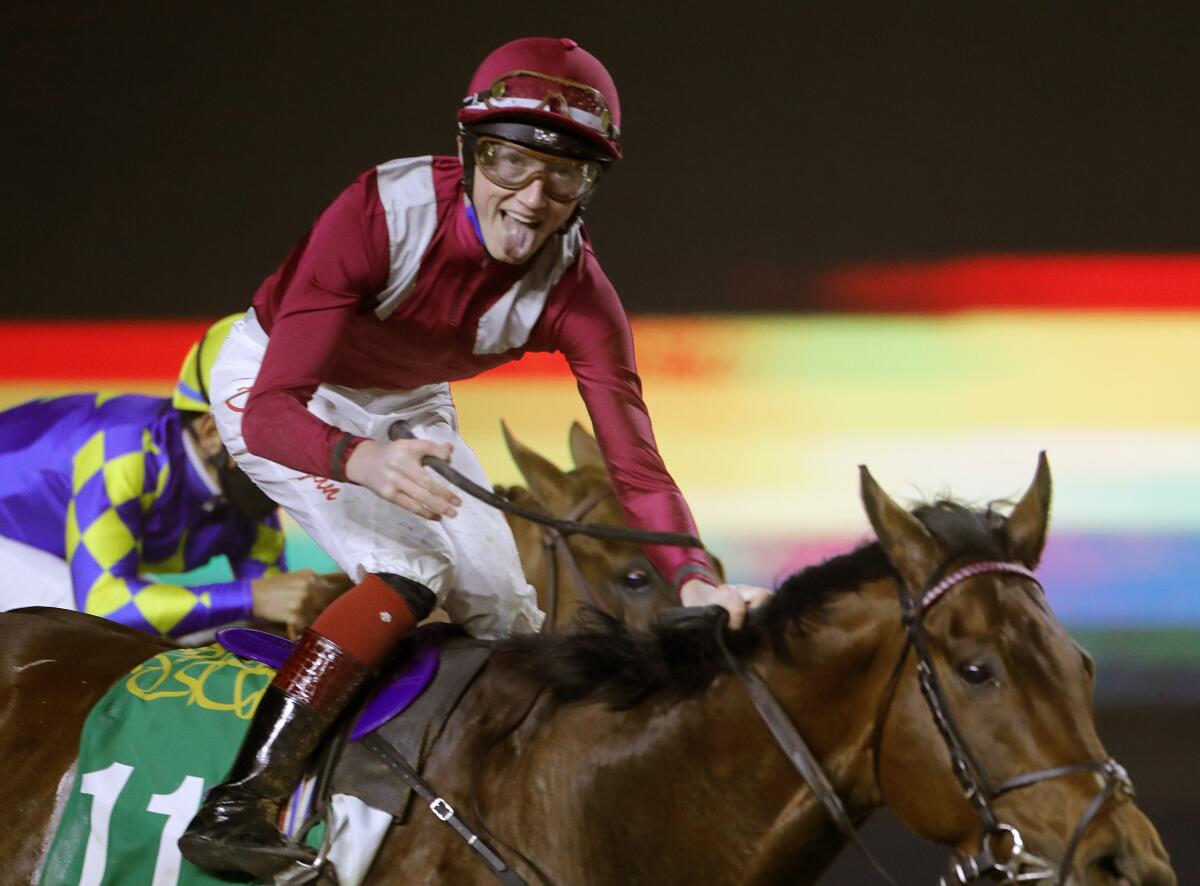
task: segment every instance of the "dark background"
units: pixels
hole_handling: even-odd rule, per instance
[[[388,158],[453,150],[454,112],[476,63],[496,44],[525,34],[572,35],[608,64],[621,90],[627,158],[597,196],[589,220],[598,251],[628,306],[634,312],[803,308],[805,274],[843,261],[995,251],[1191,250],[1197,246],[1200,14],[1192,4],[994,2],[809,4],[504,3],[457,0],[447,3],[52,3],[9,7],[2,32],[5,315],[215,316],[241,307],[318,213],[357,173]]]
[[[242,307],[327,202],[362,170],[392,157],[452,151],[455,109],[476,64],[496,44],[526,34],[571,35],[607,63],[622,92],[626,157],[588,211],[592,235],[606,268],[632,312],[804,310],[806,275],[844,262],[1006,251],[1189,251],[1199,248],[1200,12],[1191,4],[993,2],[812,4],[501,3],[463,0],[441,4],[53,3],[9,6],[0,29],[4,176],[3,317],[213,317]],[[1200,871],[1194,754],[1200,727],[1196,706],[1156,708],[1125,703],[1098,711],[1108,750],[1128,766],[1186,884]],[[880,816],[867,827],[868,838],[903,882],[932,883],[946,856]],[[843,885],[874,882],[869,870],[849,852],[824,882]]]

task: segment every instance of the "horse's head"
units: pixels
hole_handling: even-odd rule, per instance
[[[529,580],[538,590],[540,603],[558,628],[568,625],[583,605],[591,605],[639,628],[653,622],[660,610],[680,604],[675,591],[652,566],[638,544],[606,541],[575,535],[565,537],[517,518],[510,518]],[[566,472],[516,439],[502,423],[506,444],[528,487],[528,491],[507,490],[511,494],[556,518],[624,527],[626,523],[613,493],[612,484],[595,439],[577,422],[571,426],[569,441],[575,468]],[[553,585],[555,601],[548,600]]]
[[[1105,751],[1095,731],[1092,706],[1093,664],[1053,615],[1038,583],[1028,572],[1038,565],[1046,537],[1051,486],[1048,464],[1043,453],[1033,483],[1007,518],[943,504],[919,507],[911,514],[889,498],[863,467],[862,494],[867,514],[886,556],[902,580],[902,609],[910,626],[903,654],[876,721],[875,747],[878,784],[886,803],[914,831],[955,848],[965,862],[991,851],[1000,865],[1010,860],[1015,833],[1025,847],[1009,865],[1023,873],[1045,872],[1046,877],[1027,882],[1107,884],[1175,884],[1166,853],[1153,826],[1133,802],[1131,784]],[[933,676],[921,679],[919,662],[927,656]]]

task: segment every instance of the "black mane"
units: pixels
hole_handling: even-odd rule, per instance
[[[667,692],[683,697],[697,694],[728,667],[715,642],[715,624],[710,620],[636,630],[599,611],[585,610],[575,631],[566,634],[520,635],[500,643],[499,650],[523,655],[526,667],[547,684],[559,701],[591,699],[605,702],[616,708],[629,708],[658,693]],[[791,628],[803,633],[819,622],[830,599],[855,591],[868,582],[896,575],[878,542],[867,542],[852,551],[798,571],[784,580],[768,602],[753,612],[742,630],[727,634],[728,647],[738,656],[747,656],[768,642],[779,655],[784,654],[784,634]],[[913,512],[951,556],[972,555],[988,559],[1005,559],[1008,545],[1003,517],[991,508],[977,511],[948,499],[918,506]]]

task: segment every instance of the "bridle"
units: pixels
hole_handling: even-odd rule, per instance
[[[600,524],[585,524],[572,519],[559,519],[538,511],[523,507],[504,496],[483,487],[468,478],[440,458],[426,454],[420,462],[477,499],[502,511],[542,525],[553,527],[563,534],[581,534],[598,539],[684,547],[704,548],[704,542],[691,534],[652,531]],[[388,430],[389,439],[417,439],[404,420],[394,420]]]
[[[609,615],[615,615],[585,576],[574,552],[567,541],[570,532],[565,532],[557,526],[543,523],[538,525],[545,560],[547,565],[546,616],[541,629],[541,633],[555,633],[559,599],[558,590],[559,561],[564,563],[585,604]],[[600,488],[592,492],[570,510],[564,518],[567,522],[577,523],[583,520],[589,512],[614,493],[611,488]]]
[[[1009,574],[1023,577],[1045,593],[1033,572],[1021,564],[999,561],[976,561],[949,572],[950,559],[933,572],[918,600],[898,581],[898,593],[906,640],[892,674],[884,703],[877,717],[873,735],[875,778],[879,781],[882,734],[899,675],[910,651],[915,652],[918,683],[923,697],[950,756],[952,770],[981,825],[982,834],[979,851],[970,856],[960,855],[953,868],[953,879],[942,877],[941,886],[979,882],[1066,884],[1075,853],[1085,830],[1109,798],[1132,798],[1135,790],[1125,769],[1112,758],[1048,768],[993,782],[971,749],[954,718],[937,672],[924,628],[925,614],[956,585],[982,574]],[[1086,772],[1095,772],[1103,783],[1076,823],[1059,867],[1027,850],[1018,828],[1001,821],[994,808],[994,801],[1002,795],[1046,781]],[[995,848],[1002,837],[1011,843],[1007,853],[998,853]]]
[[[910,650],[917,656],[917,676],[923,697],[950,756],[952,769],[982,826],[980,851],[968,856],[957,853],[952,879],[942,876],[938,886],[966,886],[977,883],[1066,885],[1076,849],[1087,827],[1110,797],[1133,798],[1134,788],[1124,768],[1112,758],[1039,770],[992,783],[956,724],[940,682],[922,623],[926,613],[955,586],[970,578],[987,573],[1015,574],[1030,580],[1041,590],[1041,584],[1030,570],[1017,563],[979,560],[946,574],[953,557],[933,572],[917,602],[901,580],[897,585],[906,640],[890,678],[874,724],[872,741],[875,779],[878,784],[883,729],[901,672]],[[1073,831],[1059,867],[1027,850],[1018,828],[999,820],[992,803],[1003,794],[1039,783],[1085,772],[1095,772],[1103,784],[1085,809]],[[836,791],[783,708],[757,672],[733,655],[724,641],[725,620],[718,611],[716,642],[777,742],[817,796],[847,841],[854,843],[886,882],[895,883],[863,844]],[[1005,837],[1009,842],[1008,852],[997,852],[997,841]],[[683,610],[671,620],[686,620]]]

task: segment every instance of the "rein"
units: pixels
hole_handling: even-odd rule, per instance
[[[563,535],[580,534],[599,539],[661,545],[704,548],[703,542],[695,536],[681,533],[657,532],[598,524],[588,524],[569,519],[563,520],[524,507],[475,483],[440,458],[428,455],[423,457],[421,463],[474,497],[503,511],[541,525],[551,527]],[[390,440],[417,439],[404,420],[397,420],[389,427],[388,435]]]
[[[716,642],[723,655],[778,744],[820,801],[843,836],[857,847],[882,879],[893,886],[898,885],[864,844],[853,821],[849,817],[841,800],[815,756],[795,727],[787,713],[758,673],[735,656],[728,647],[724,638],[727,621],[725,609],[716,608]],[[707,616],[711,607],[698,607],[694,609],[679,609],[678,613],[689,613],[697,610]]]

